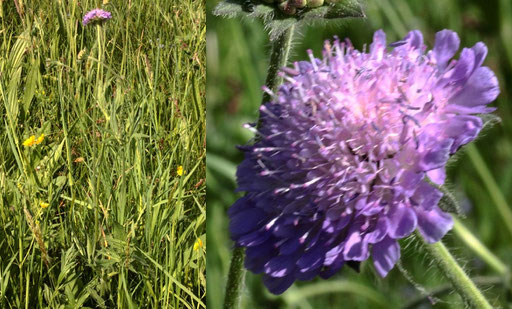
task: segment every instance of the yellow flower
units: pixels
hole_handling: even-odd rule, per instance
[[[177,170],[177,174],[178,176],[182,176],[184,171],[183,172],[183,168],[180,164],[180,166],[178,166]]]
[[[50,204],[42,201],[40,203],[40,207],[43,208],[47,208],[49,205]]]
[[[31,136],[23,142],[23,145],[27,147],[33,146],[34,145],[36,141],[35,140],[35,136],[33,135]]]
[[[41,134],[37,139],[35,142],[36,145],[41,143],[44,139],[45,135],[43,134]]]
[[[203,248],[203,243],[201,239],[199,237],[196,242],[194,244],[194,249],[193,247],[194,251],[196,251],[200,249],[198,248]]]
[[[77,163],[82,163],[86,160],[82,157],[79,157],[77,158],[72,162]]]
[[[82,49],[78,54],[77,56],[78,60],[82,60],[83,57],[86,51],[85,49]]]
[[[41,134],[36,140],[35,135],[30,136],[30,137],[23,142],[23,145],[26,147],[30,147],[34,145],[40,144],[44,139],[45,135],[43,134]]]

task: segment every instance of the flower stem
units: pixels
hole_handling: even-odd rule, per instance
[[[289,54],[291,47],[294,30],[294,26],[291,26],[276,40],[272,42],[272,46],[269,67],[266,79],[266,86],[273,91],[276,91],[278,86],[282,83],[282,78],[278,74],[279,70],[287,64]],[[239,308],[240,296],[243,286],[245,275],[245,270],[243,266],[245,254],[244,248],[238,247],[233,250],[226,288],[224,304],[224,309],[230,309]],[[269,102],[271,98],[269,94],[265,92],[263,96],[262,104]]]
[[[279,76],[278,73],[281,68],[287,65],[289,54],[291,48],[294,31],[295,26],[292,26],[286,30],[279,38],[272,42],[272,46],[269,67],[266,80],[266,86],[273,91],[277,91],[278,86],[282,83],[282,77]],[[263,95],[262,105],[268,102],[272,99],[269,94],[265,92]]]
[[[467,305],[472,308],[493,308],[488,302],[480,291],[471,280],[441,241],[431,244],[426,243],[421,235],[417,235],[417,239],[421,242],[423,247],[434,260],[438,267],[451,283]]]
[[[225,295],[224,305],[224,309],[230,309],[239,308],[240,300],[240,296],[243,286],[245,275],[245,270],[243,266],[244,262],[245,253],[244,248],[240,247],[236,247],[233,252],[228,278]]]
[[[102,29],[100,24],[97,24],[96,27],[97,40],[98,48],[98,59],[97,66],[96,79],[97,83],[96,87],[98,91],[96,94],[98,96],[97,100],[99,100],[99,96],[103,94],[101,93],[100,92],[100,85],[102,81],[102,66],[103,46],[102,32],[101,34]]]

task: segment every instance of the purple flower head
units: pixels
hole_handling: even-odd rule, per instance
[[[497,79],[489,68],[481,65],[487,53],[486,45],[479,42],[472,47],[463,49],[458,60],[451,60],[459,48],[459,38],[455,32],[444,30],[437,33],[433,51],[427,51],[420,31],[412,31],[401,41],[393,43],[388,51],[384,31],[376,31],[368,52],[356,51],[349,42],[326,43],[322,60],[311,57],[311,62],[296,62],[294,67],[282,69],[285,81],[272,101],[261,107],[261,126],[258,130],[258,140],[251,145],[241,147],[246,157],[237,170],[238,190],[247,192],[229,210],[231,236],[237,246],[246,247],[245,266],[254,273],[262,273],[264,282],[270,291],[277,294],[284,292],[295,280],[309,280],[318,275],[326,279],[340,270],[345,263],[349,265],[372,258],[376,271],[384,278],[401,256],[398,240],[409,236],[416,228],[428,243],[438,242],[453,226],[451,214],[443,212],[437,205],[443,194],[426,179],[440,185],[444,183],[446,162],[461,146],[475,139],[482,126],[482,120],[474,114],[489,113],[495,109],[486,106],[497,97],[499,90]]]
[[[82,22],[84,26],[85,26],[90,23],[99,22],[103,22],[107,20],[112,18],[112,16],[110,12],[100,9],[94,9],[85,14]]]

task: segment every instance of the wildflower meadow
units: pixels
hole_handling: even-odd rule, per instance
[[[2,0],[0,4],[0,308],[205,308],[206,280],[206,233],[205,38],[205,6],[203,1],[178,0],[174,1],[63,0],[48,1]]]
[[[207,35],[208,150],[207,161],[208,308],[229,308],[508,308],[512,302],[510,267],[512,256],[512,136],[510,98],[512,6],[506,1],[371,1],[341,0],[231,1],[207,1],[208,22]]]

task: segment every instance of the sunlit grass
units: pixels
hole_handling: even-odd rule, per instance
[[[170,1],[25,1],[0,1],[0,301],[0,308],[204,308],[206,288],[205,183],[205,15],[203,2],[186,0]],[[102,8],[112,12],[113,18],[102,26],[81,26],[82,15],[101,4]]]

